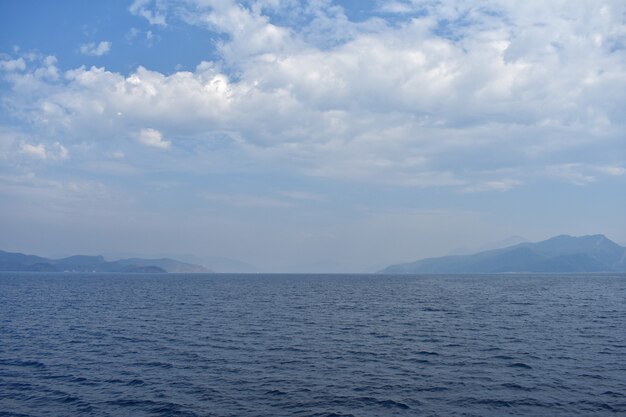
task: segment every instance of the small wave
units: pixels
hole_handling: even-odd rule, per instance
[[[144,366],[151,367],[155,367],[165,369],[170,369],[174,366],[172,364],[163,362],[153,361],[154,362],[149,362],[139,363],[139,365]]]
[[[117,399],[115,400],[107,401],[107,404],[123,407],[141,408],[150,407],[154,407],[160,405],[160,404],[150,400],[123,399]]]
[[[32,368],[41,369],[46,368],[46,365],[44,363],[34,360],[21,360],[18,359],[14,360],[4,360],[0,361],[0,365],[16,366],[23,367],[28,367]]]
[[[594,374],[579,374],[580,377],[582,377],[594,379],[604,379],[604,377],[600,375]]]
[[[411,409],[409,408],[411,407],[404,403],[399,402],[392,400],[381,400],[383,401],[379,401],[379,404],[385,407],[390,408],[396,407],[402,409]]]
[[[115,378],[113,379],[109,379],[104,381],[104,382],[109,383],[117,384],[121,383],[125,383],[125,381],[120,379],[115,379]]]
[[[150,412],[158,415],[169,416],[177,416],[194,417],[198,415],[189,411],[185,411],[181,410],[181,406],[179,404],[168,402],[169,403],[164,403],[150,409]]]
[[[5,417],[36,417],[36,416],[31,414],[17,413],[13,412],[9,412],[6,414],[1,414]]]
[[[139,379],[134,379],[125,384],[128,386],[138,386],[145,385],[145,383],[143,380]]]
[[[157,402],[150,400],[119,399],[118,399],[116,400],[108,401],[107,404],[127,408],[132,408],[146,410],[153,414],[167,416],[179,416],[194,417],[198,415],[190,411],[185,411],[181,410],[181,406],[178,404],[170,402]]]
[[[294,352],[306,352],[306,350],[305,349],[292,346],[289,346],[285,347],[273,347],[266,349],[269,351],[275,351]]]
[[[9,384],[5,384],[4,387],[13,390],[20,390],[22,391],[31,389],[35,387],[33,384],[25,382],[13,382]],[[0,394],[0,398],[5,397],[1,392]]]
[[[591,411],[598,411],[602,410],[613,411],[617,410],[604,402],[596,401],[582,400],[582,401],[573,402],[569,404],[579,408]]]
[[[604,395],[610,396],[616,398],[622,398],[626,397],[626,394],[618,392],[610,391],[606,391],[601,394]]]
[[[506,388],[514,390],[527,391],[531,391],[534,389],[526,387],[525,387],[515,383],[503,383],[505,384],[501,384],[501,386]]]
[[[265,394],[266,395],[278,396],[287,395],[287,393],[283,391],[275,389],[275,390],[266,391]]]
[[[369,406],[376,405],[381,406],[386,408],[390,408],[411,409],[407,404],[389,399],[382,400],[372,397],[361,397],[356,399],[356,400]]]
[[[507,366],[514,368],[528,369],[532,369],[532,367],[531,366],[524,363],[518,362],[509,365]]]
[[[76,402],[80,400],[78,397],[68,395],[60,399],[60,402],[68,404],[68,403],[72,403]]]
[[[431,387],[421,388],[417,390],[419,391],[432,392],[437,392],[448,391],[449,389],[449,388],[437,386],[438,387]]]
[[[532,398],[525,398],[512,400],[508,400],[485,398],[476,398],[472,397],[457,401],[458,404],[463,406],[474,405],[484,405],[496,408],[508,408],[524,406],[547,408],[552,408],[555,404],[545,403]]]
[[[426,364],[430,364],[432,362],[427,359],[424,359],[412,358],[408,361],[414,363]]]

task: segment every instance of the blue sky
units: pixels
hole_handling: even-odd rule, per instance
[[[362,271],[396,262],[447,254],[460,247],[476,247],[517,234],[535,241],[558,234],[602,234],[626,244],[626,6],[622,1],[356,1],[314,1],[141,0],[97,2],[3,1],[0,8],[0,248],[46,255],[115,253],[223,256],[245,260],[266,270],[279,271],[316,269]]]

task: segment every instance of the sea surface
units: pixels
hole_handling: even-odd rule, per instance
[[[188,275],[0,273],[0,416],[543,416],[577,416],[626,415],[626,275],[506,275],[394,276],[372,275]]]

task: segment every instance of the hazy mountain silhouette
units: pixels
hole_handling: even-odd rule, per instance
[[[128,259],[154,260],[165,259],[174,259],[178,261],[192,265],[203,267],[208,271],[218,273],[253,273],[262,272],[260,268],[238,259],[216,256],[199,256],[186,253],[168,252],[151,253],[131,252],[116,252],[114,253],[104,253],[105,258],[110,260],[119,259],[123,260]]]
[[[379,272],[383,273],[397,274],[410,273],[493,273],[516,272],[603,272],[626,271],[626,249],[602,235],[592,235],[577,237],[561,235],[536,243],[525,242],[500,249],[485,251],[470,255],[437,257],[419,260],[415,262],[392,265]]]
[[[0,271],[12,271],[71,272],[112,272],[153,273],[176,272],[194,273],[201,272],[212,272],[203,266],[186,263],[171,259],[164,258],[160,259],[146,259],[136,258],[108,261],[102,256],[94,256],[76,255],[59,259],[50,259],[38,256],[0,251]]]

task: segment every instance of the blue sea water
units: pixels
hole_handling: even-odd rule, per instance
[[[0,415],[9,416],[563,416],[626,415],[626,275],[504,275],[476,276],[272,275],[8,274],[0,274]]]

